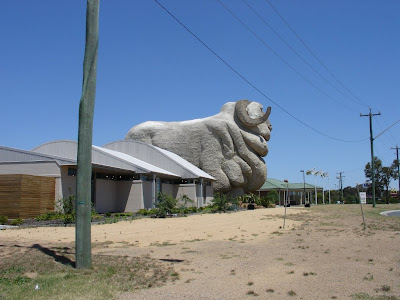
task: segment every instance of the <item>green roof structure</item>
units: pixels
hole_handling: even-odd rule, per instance
[[[307,183],[289,183],[275,179],[271,178],[268,178],[263,185],[258,191],[281,190],[288,190],[286,189],[293,190],[297,190],[301,191],[304,190],[304,185],[306,190],[307,191],[313,191],[315,190],[315,186],[311,184]],[[321,190],[322,192],[322,187],[318,186],[316,186],[317,190]]]
[[[322,192],[323,190],[322,186],[317,186],[307,183],[291,183],[271,178],[268,178],[260,189],[257,190],[259,196],[265,196],[269,191],[276,190],[279,194],[279,202],[276,204],[282,205],[283,202],[287,200],[291,205],[302,205],[307,197],[308,201],[307,202],[313,201],[315,203],[316,196],[314,192]]]

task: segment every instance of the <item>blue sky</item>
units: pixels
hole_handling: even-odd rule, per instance
[[[370,160],[369,129],[368,117],[359,117],[371,110],[382,114],[373,118],[375,136],[399,119],[400,73],[400,2],[393,0],[384,1],[310,0],[268,0],[324,65],[320,64],[265,0],[219,0],[186,1],[182,0],[158,1],[210,48],[254,86],[248,84],[206,48],[154,1],[104,1],[100,2],[100,38],[93,143],[100,146],[115,140],[122,139],[131,127],[147,120],[176,121],[206,117],[217,113],[225,102],[247,99],[272,107],[270,119],[273,129],[266,160],[269,177],[292,182],[303,182],[301,169],[308,170],[314,168],[330,173],[330,188],[335,188],[337,172],[344,172],[344,186],[364,182],[364,166]],[[86,1],[0,1],[0,53],[1,145],[29,150],[44,142],[61,139],[77,139],[78,109],[82,85],[82,70],[85,41]],[[400,122],[375,140],[375,153],[386,165],[390,165],[395,157],[395,151],[390,148],[400,144]],[[314,177],[306,176],[306,181],[314,184]],[[277,36],[266,24],[282,37]],[[318,177],[317,184],[323,184]]]

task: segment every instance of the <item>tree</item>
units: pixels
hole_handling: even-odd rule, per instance
[[[393,179],[397,179],[398,175],[397,170],[396,160],[395,160],[390,167],[382,167],[382,183],[385,187],[386,203],[389,204],[389,189],[390,181]]]
[[[374,157],[375,172],[374,173],[376,193],[380,195],[384,189],[385,195],[386,203],[389,203],[389,186],[392,179],[398,179],[398,174],[397,170],[398,166],[398,161],[394,160],[391,166],[387,167],[382,165],[382,161],[376,157]],[[372,180],[372,172],[370,163],[367,163],[364,171],[366,177]]]
[[[382,162],[378,157],[374,156],[374,169],[375,189],[375,193],[379,195],[383,189],[383,186],[381,181],[382,173]],[[366,165],[364,170],[366,178],[368,178],[371,182],[372,180],[372,171],[371,164],[369,161]],[[367,191],[372,193],[372,190]]]
[[[395,180],[399,179],[399,161],[396,159],[395,159],[392,164],[391,167],[394,171],[392,179],[393,178]]]
[[[345,203],[351,204],[352,203],[356,203],[357,199],[357,188],[355,187],[348,186],[343,189],[343,195]]]

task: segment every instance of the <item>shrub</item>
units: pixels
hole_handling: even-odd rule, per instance
[[[75,212],[75,201],[76,199],[74,194],[71,194],[61,199],[62,210],[64,214],[68,215],[69,214],[74,214]]]
[[[199,211],[200,210],[196,207],[189,207],[188,209],[189,213],[195,213]]]
[[[269,205],[270,205],[277,204],[279,201],[279,195],[277,191],[276,190],[272,190],[268,192],[268,193],[263,199],[265,198],[265,203],[267,203],[268,201]],[[267,207],[268,207],[268,205],[266,206]],[[265,206],[264,204],[263,205]]]
[[[48,211],[43,214],[36,217],[36,220],[39,221],[55,220],[59,220],[64,218],[64,215],[62,213],[53,211]]]
[[[75,214],[66,214],[68,215],[63,215],[64,224],[74,223],[76,218],[75,219]]]
[[[19,218],[12,220],[10,223],[10,225],[17,226],[22,224],[23,222],[24,221],[20,218]]]
[[[164,217],[167,215],[172,214],[174,209],[176,208],[178,201],[177,199],[173,197],[163,193],[159,193],[156,203],[156,208],[157,206],[158,210],[155,215],[159,217]]]
[[[58,213],[58,216],[52,219],[47,219],[49,220],[60,219],[64,221],[64,224],[73,223],[75,222],[76,217],[76,213],[75,206],[76,198],[74,194],[70,194],[59,201],[61,203],[61,207],[58,209],[63,213]],[[92,206],[92,210],[91,215],[93,218],[93,214],[96,213]]]
[[[93,221],[97,221],[102,220],[103,217],[99,214],[95,213],[97,214],[93,214],[92,213],[91,218],[92,223]]]
[[[123,212],[119,213],[115,213],[114,216],[120,218],[124,218],[133,216],[133,213],[127,212]]]
[[[148,214],[152,215],[156,215],[158,213],[158,209],[157,208],[153,208],[149,210],[148,209]]]
[[[146,209],[139,209],[137,212],[137,214],[145,216],[149,214],[149,211]]]
[[[262,200],[258,195],[250,193],[251,194],[246,194],[242,196],[237,197],[237,201],[241,201],[242,203],[255,204],[259,206],[263,205],[262,204]]]
[[[230,198],[227,194],[223,193],[214,193],[214,196],[212,201],[212,205],[217,211],[222,212],[220,211],[226,212],[226,210],[228,210],[230,202]]]
[[[178,200],[177,202],[180,204],[179,207],[181,209],[185,209],[189,208],[186,206],[190,203],[192,204],[195,202],[186,195],[184,193]]]
[[[0,224],[3,225],[7,223],[8,221],[8,217],[6,216],[0,215]]]

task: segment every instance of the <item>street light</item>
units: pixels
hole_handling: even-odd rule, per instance
[[[324,177],[328,177],[328,181],[329,180],[328,173],[326,172],[320,171],[320,175],[322,178],[322,183],[323,193],[322,191],[323,195],[322,193],[323,197],[323,204],[325,204],[324,197]]]
[[[301,170],[299,171],[303,173],[303,187],[304,203],[305,207],[310,207],[310,200],[307,204],[306,202],[306,198],[305,185],[305,171],[303,170]]]
[[[285,230],[286,216],[286,211],[288,204],[287,206],[288,192],[288,180],[285,179],[284,182],[285,182],[287,187],[286,196],[284,202],[285,211],[284,212],[284,220],[283,227]]]
[[[308,176],[309,175],[311,174],[315,176],[315,186],[314,184],[315,190],[315,205],[317,205],[317,194],[316,181],[316,177],[319,173],[319,171],[316,171],[314,167],[313,169],[309,170],[306,172]]]
[[[328,172],[324,173],[326,174],[326,177],[328,177],[328,192],[329,204],[331,204],[331,200],[330,185],[330,179],[329,174]]]

